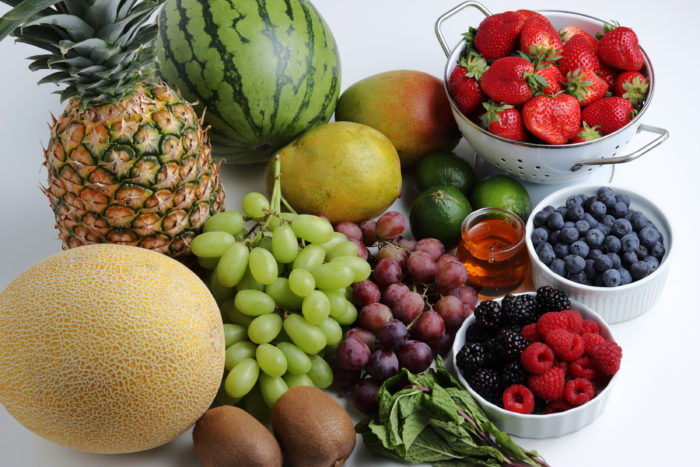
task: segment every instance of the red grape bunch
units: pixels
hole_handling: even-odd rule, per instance
[[[334,372],[334,385],[339,389],[351,391],[353,403],[358,409],[371,414],[377,409],[376,392],[384,380],[397,374],[400,368],[405,368],[414,373],[425,371],[431,364],[436,354],[444,355],[451,347],[455,332],[474,309],[478,300],[476,290],[466,285],[467,273],[465,266],[453,255],[445,252],[444,246],[438,239],[426,238],[417,241],[403,236],[406,228],[406,219],[400,212],[388,211],[376,220],[369,220],[361,223],[341,222],[335,225],[335,230],[341,232],[358,245],[360,253],[374,267],[371,276],[366,280],[353,284],[353,302],[359,311],[355,327],[348,330],[338,348],[332,365]]]

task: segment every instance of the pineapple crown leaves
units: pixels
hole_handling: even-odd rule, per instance
[[[469,51],[466,57],[460,58],[459,62],[460,66],[464,67],[467,71],[465,75],[467,77],[473,78],[480,81],[482,75],[488,68],[486,60],[478,53],[474,51]]]
[[[155,52],[153,44],[158,31],[157,24],[145,24],[165,0],[0,0],[14,7],[0,19],[0,40],[9,34],[15,35],[18,42],[23,42],[42,49],[48,53],[31,56],[29,68],[33,71],[46,69],[52,72],[40,80],[39,84],[54,83],[63,89],[57,91],[62,101],[74,98],[80,99],[80,109],[117,102],[130,94],[137,83],[153,78],[155,74]]]
[[[500,121],[500,114],[507,109],[513,108],[513,106],[508,104],[502,103],[498,103],[491,101],[487,101],[482,104],[486,111],[480,116],[481,122],[483,128],[488,129],[492,123]]]

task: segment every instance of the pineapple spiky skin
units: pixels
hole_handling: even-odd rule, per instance
[[[141,246],[175,257],[190,254],[189,243],[210,216],[224,209],[224,191],[219,178],[219,164],[212,162],[209,140],[192,106],[164,83],[146,81],[137,85],[129,96],[115,103],[95,106],[82,110],[79,99],[70,100],[63,114],[51,124],[51,137],[45,152],[45,165],[48,171],[48,185],[42,189],[49,199],[56,218],[56,227],[65,248],[104,242]]]

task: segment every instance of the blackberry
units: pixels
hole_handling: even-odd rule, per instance
[[[487,300],[479,303],[479,304],[474,311],[476,322],[489,329],[495,329],[499,327],[502,315],[500,305],[496,302],[492,300]]]
[[[496,338],[499,346],[499,350],[504,359],[507,361],[519,360],[521,353],[529,344],[527,340],[522,336],[519,329],[508,329],[504,328],[498,332]]]
[[[516,324],[522,326],[535,322],[537,318],[537,303],[534,294],[521,294],[523,295],[509,296],[513,298],[506,301],[505,296],[501,305],[503,317],[503,321],[507,323]]]
[[[571,304],[570,301],[565,292],[555,289],[550,286],[541,286],[536,293],[536,298],[540,314],[552,311],[561,311],[569,308]]]
[[[503,355],[502,348],[497,338],[492,338],[482,343],[485,353],[485,366],[489,368],[494,369],[500,370],[503,365],[505,360]]]
[[[471,375],[467,380],[471,388],[485,399],[497,405],[502,405],[502,390],[499,377],[498,372],[492,369],[482,368]]]
[[[501,387],[506,388],[514,384],[520,384],[527,385],[527,374],[523,368],[519,361],[512,361],[505,364],[501,372],[500,373]]]
[[[476,322],[474,322],[467,328],[465,334],[465,338],[466,342],[473,342],[480,343],[492,338],[494,334],[493,331]]]
[[[458,351],[456,358],[456,362],[459,369],[464,377],[468,377],[480,368],[484,367],[486,359],[486,353],[483,346],[478,343],[467,343]]]

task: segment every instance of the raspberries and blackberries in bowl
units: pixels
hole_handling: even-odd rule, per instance
[[[559,436],[577,430],[595,419],[604,407],[615,376],[620,368],[623,350],[613,339],[609,328],[601,318],[589,308],[570,299],[563,291],[547,286],[541,286],[536,293],[509,294],[498,300],[487,300],[479,302],[472,317],[467,319],[456,336],[453,351],[453,362],[458,378],[478,401],[489,417],[501,429],[517,436],[539,438]]]
[[[551,285],[563,290],[572,298],[590,306],[609,323],[624,321],[636,317],[651,308],[660,295],[667,275],[673,243],[671,225],[662,210],[642,194],[630,188],[609,185],[575,185],[557,190],[538,203],[526,224],[526,243],[529,253],[534,286]]]

